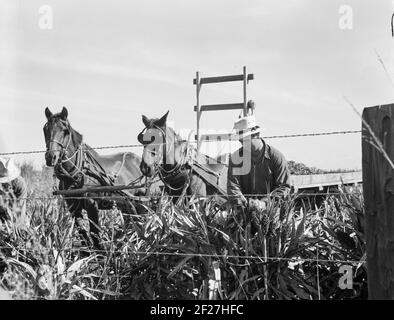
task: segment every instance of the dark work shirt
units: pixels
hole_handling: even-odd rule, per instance
[[[250,170],[239,173],[235,172],[234,169],[239,169],[243,163],[237,164],[242,157],[244,152],[243,148],[232,154],[229,163],[227,189],[228,194],[231,202],[238,203],[247,201],[245,195],[252,194],[267,194],[281,187],[290,188],[290,173],[288,169],[287,162],[283,154],[276,149],[266,143],[262,140],[264,145],[260,155],[259,154],[255,163],[249,159],[250,166]]]

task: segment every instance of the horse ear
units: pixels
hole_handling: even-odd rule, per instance
[[[145,126],[148,127],[149,127],[150,123],[149,119],[144,115],[142,115],[142,120]]]
[[[168,110],[167,112],[163,117],[158,120],[157,120],[155,124],[159,127],[164,127],[166,123],[169,112]]]
[[[48,107],[46,107],[45,111],[45,115],[48,120],[53,116],[52,112],[50,111]]]
[[[64,120],[66,120],[68,116],[68,111],[66,107],[63,107],[63,108],[60,115],[62,116],[60,117]]]

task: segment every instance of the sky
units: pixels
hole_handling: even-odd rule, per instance
[[[68,107],[70,124],[84,136],[84,141],[92,146],[137,144],[137,135],[144,128],[140,116],[159,117],[169,110],[169,120],[177,130],[196,128],[196,94],[193,80],[197,70],[203,76],[241,74],[243,65],[255,76],[248,86],[248,99],[254,100],[256,105],[255,116],[265,136],[334,131],[361,130],[361,120],[345,101],[345,95],[361,113],[363,108],[394,102],[394,60],[390,21],[394,6],[393,1],[343,0],[237,0],[136,0],[130,1],[66,0],[1,0],[0,6],[0,152],[43,150],[45,146],[42,128],[45,123],[44,108],[49,107],[53,113]],[[279,139],[267,139],[268,143],[280,150],[287,159],[324,169],[348,168],[361,169],[361,134],[341,135]],[[200,99],[202,104],[242,102],[242,82],[203,85]],[[203,129],[230,131],[240,111],[204,112],[200,125]],[[52,9],[52,29],[42,29],[40,8],[46,4]],[[339,9],[346,4],[352,9],[352,28],[343,30],[339,26],[344,14]],[[16,161],[34,160],[37,165],[44,164],[44,154],[13,156]],[[379,61],[378,54],[385,64],[386,72]],[[134,148],[133,152],[140,153],[142,148]]]

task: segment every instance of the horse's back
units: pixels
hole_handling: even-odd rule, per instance
[[[140,169],[141,158],[137,155],[131,152],[124,152],[108,155],[99,155],[97,159],[100,164],[108,175],[115,177],[115,184],[128,184],[136,180],[142,176],[142,173]]]
[[[218,156],[217,158],[213,158],[201,153],[197,153],[196,162],[200,165],[195,169],[203,180],[205,180],[213,189],[208,187],[207,192],[208,194],[217,193],[218,190],[222,194],[227,194],[227,173],[228,169],[227,158],[226,156],[223,162],[222,156]]]

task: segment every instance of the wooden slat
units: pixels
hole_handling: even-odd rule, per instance
[[[394,273],[394,170],[381,151],[377,150],[368,140],[373,140],[372,136],[365,125],[363,125],[362,156],[363,182],[363,189],[365,205],[365,216],[366,224],[365,233],[368,273],[368,299],[390,300],[394,299],[394,281],[392,276]],[[381,142],[390,160],[394,162],[394,150],[393,146],[394,138],[394,104],[388,105],[365,108],[363,112],[363,118]]]
[[[244,66],[243,69],[243,103],[243,115],[246,116],[247,116],[247,95],[246,91],[247,89],[247,81],[246,77],[247,73],[246,70],[246,66]]]
[[[197,124],[197,137],[199,137],[200,131],[200,121],[201,117],[200,104],[200,99],[199,97],[201,85],[200,82],[200,76],[198,70],[196,73],[196,101],[197,105],[195,107],[195,111],[197,112],[196,116]],[[195,138],[198,142],[197,146],[197,150],[200,150],[200,147],[199,138]]]
[[[243,103],[233,103],[231,104],[220,104],[204,105],[200,106],[200,112],[207,111],[213,111],[226,110],[243,109],[244,107]],[[198,111],[198,106],[194,106],[194,111]]]
[[[240,74],[242,75],[234,75],[224,76],[210,77],[200,78],[200,84],[219,83],[224,82],[239,81],[243,81],[244,79],[244,75]],[[247,80],[253,80],[254,78],[254,74],[248,74],[247,76]],[[193,79],[193,83],[194,85],[198,82],[197,81],[196,79]]]

